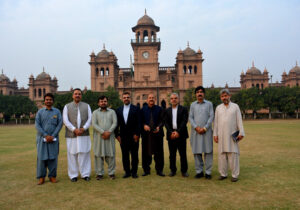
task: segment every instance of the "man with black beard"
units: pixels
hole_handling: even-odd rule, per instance
[[[165,175],[163,172],[164,163],[163,140],[164,135],[163,128],[163,113],[161,107],[155,105],[155,100],[153,94],[149,94],[147,100],[147,104],[142,108],[141,113],[141,123],[142,127],[141,131],[142,139],[142,164],[144,172],[143,176],[149,175],[151,170],[150,166],[152,161],[152,155],[154,155],[155,167],[157,175],[164,177]]]
[[[138,178],[137,172],[138,168],[138,154],[139,144],[140,126],[140,122],[139,109],[135,106],[130,103],[130,92],[124,92],[122,96],[123,101],[124,105],[120,106],[116,111],[118,120],[118,125],[116,131],[116,137],[120,144],[122,152],[122,158],[123,166],[125,173],[123,178],[127,178],[131,176],[134,178]],[[131,170],[130,167],[130,153],[131,155]]]

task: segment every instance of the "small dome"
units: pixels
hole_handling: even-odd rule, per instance
[[[97,54],[97,58],[108,58],[109,57],[109,53],[105,48],[105,44],[103,44],[103,50],[101,51]]]
[[[288,72],[291,73],[295,72],[296,74],[300,74],[300,67],[299,67],[297,62],[296,61],[296,66],[292,68],[292,69]]]
[[[43,80],[51,77],[50,76],[50,75],[43,71],[43,72],[39,74],[36,78],[36,80]]]
[[[2,72],[0,76],[0,81],[6,81],[10,82],[10,79],[3,73],[3,69]]]
[[[252,67],[249,69],[248,69],[246,73],[248,74],[252,74],[259,75],[261,74],[261,71],[254,66],[254,62],[252,62]]]
[[[185,56],[191,56],[196,54],[196,52],[194,50],[189,47],[187,47],[183,52]]]
[[[155,26],[154,20],[152,18],[147,15],[146,10],[145,11],[145,15],[138,20],[137,25],[151,25]]]

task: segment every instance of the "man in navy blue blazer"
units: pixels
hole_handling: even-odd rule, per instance
[[[118,125],[116,131],[116,137],[120,144],[122,153],[122,158],[123,166],[125,173],[123,178],[127,178],[131,176],[134,178],[138,178],[137,172],[138,166],[138,151],[139,147],[140,125],[140,120],[139,109],[135,106],[130,103],[130,93],[125,91],[122,95],[122,99],[124,104],[116,110],[118,121]],[[131,155],[131,168],[130,165],[130,153]]]

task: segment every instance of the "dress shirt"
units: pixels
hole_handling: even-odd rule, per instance
[[[177,116],[178,104],[174,109],[172,106],[172,121],[173,129],[177,129]]]
[[[123,111],[123,115],[125,124],[127,124],[128,116],[129,114],[130,104],[126,105],[124,103]]]

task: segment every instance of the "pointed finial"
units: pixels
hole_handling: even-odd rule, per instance
[[[43,67],[43,72],[45,72],[44,65]]]
[[[298,66],[298,63],[296,59],[296,66]]]
[[[252,61],[252,67],[254,67],[254,61]]]
[[[147,15],[147,12],[145,7],[145,15]]]
[[[2,75],[3,73],[3,68],[2,70]]]
[[[189,47],[189,40],[187,43],[187,47]]]

